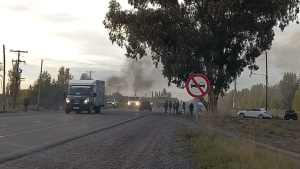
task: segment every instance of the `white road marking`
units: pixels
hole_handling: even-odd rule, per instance
[[[65,124],[54,126],[43,128],[33,130],[25,131],[17,133],[9,134],[1,136],[0,135],[0,139],[6,137],[8,137],[22,134],[35,132],[44,130],[56,128],[61,127],[72,125],[83,123],[93,121],[98,120],[100,119],[94,119],[90,120],[78,122],[73,123]],[[107,119],[109,117],[108,115]]]
[[[63,118],[57,118],[60,120],[67,120],[72,118],[74,117],[67,117]]]
[[[39,123],[44,121],[35,121],[35,123]]]
[[[5,125],[0,125],[0,127],[13,126],[15,124],[3,124]]]

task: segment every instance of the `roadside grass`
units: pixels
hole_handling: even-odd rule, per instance
[[[11,110],[1,110],[0,113],[15,113],[17,111]]]
[[[16,105],[16,109],[15,110],[11,109],[5,110],[6,111],[1,110],[0,113],[10,113],[23,112],[23,106],[21,105]],[[28,108],[28,110],[37,111],[37,105],[29,105]],[[43,111],[48,110],[43,108],[44,107],[39,107],[39,111]]]
[[[248,135],[249,137],[254,138],[262,137],[269,138],[278,137],[276,136],[282,137],[286,137],[286,136],[290,137],[295,131],[299,133],[300,129],[298,121],[293,121],[283,120],[283,116],[282,114],[283,110],[279,110],[271,111],[272,114],[274,118],[272,119],[266,119],[246,118],[242,119],[238,118],[236,114],[239,111],[235,110],[219,110],[217,115],[208,115],[208,117],[213,124],[214,126],[223,127],[229,129],[237,130],[242,132]]]
[[[37,110],[37,105],[29,105],[28,108],[28,110],[37,111],[43,111],[48,110],[42,107],[39,107],[39,110]],[[22,111],[23,109],[23,105],[21,109]]]
[[[180,143],[184,145],[192,155],[190,161],[194,164],[196,168],[202,169],[207,168],[228,168],[239,169],[243,168],[254,169],[264,169],[269,168],[276,169],[287,168],[291,169],[300,167],[290,162],[280,155],[276,155],[262,151],[261,151],[252,144],[250,140],[245,142],[245,141],[238,140],[231,138],[227,138],[221,137],[214,135],[211,131],[207,132],[207,130],[199,130],[198,135],[195,135],[195,130],[190,127],[186,127],[178,130],[176,134]],[[211,126],[209,125],[205,128],[209,130]]]

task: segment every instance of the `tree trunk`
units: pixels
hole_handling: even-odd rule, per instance
[[[208,96],[209,98],[208,107],[207,111],[208,109],[208,113],[213,114],[217,114],[217,106],[218,98],[218,94],[215,94],[212,92],[207,93],[209,94]]]
[[[203,104],[206,109],[206,114],[215,114],[217,113],[217,109],[218,95],[220,94],[215,94],[212,88],[210,91],[209,89],[208,96],[208,101],[205,101],[204,98],[200,98],[200,100]]]

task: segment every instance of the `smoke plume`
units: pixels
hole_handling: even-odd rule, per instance
[[[113,75],[109,77],[108,78],[106,83],[107,89],[107,94],[112,93],[117,91],[117,87],[115,86],[122,86],[120,89],[120,93],[123,94],[134,95],[135,90],[136,91],[138,96],[142,96],[146,93],[147,93],[154,89],[152,89],[154,83],[158,76],[161,76],[161,70],[155,68],[151,59],[149,58],[142,58],[144,59],[137,60],[137,61],[133,59],[127,59],[124,65],[121,69],[121,72],[119,76]]]

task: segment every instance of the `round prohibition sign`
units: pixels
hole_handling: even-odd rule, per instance
[[[208,79],[203,75],[201,74],[195,74],[190,77],[189,78],[186,83],[186,87],[187,91],[191,96],[196,98],[200,98],[204,96],[208,93],[210,86]]]

